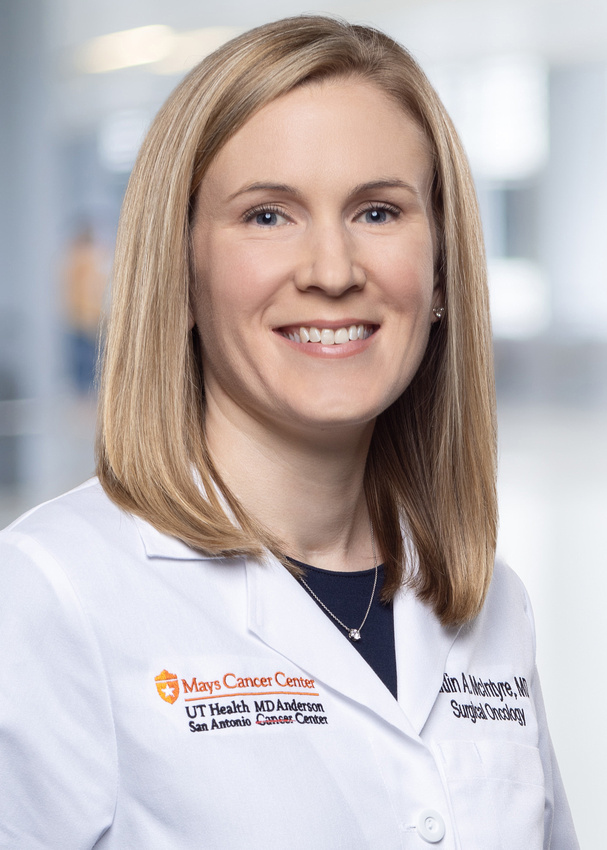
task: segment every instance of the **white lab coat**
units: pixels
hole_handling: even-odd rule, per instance
[[[399,700],[395,699],[338,628],[278,562],[205,557],[115,507],[94,481],[31,512],[0,535],[0,647],[4,685],[0,699],[0,847],[12,850],[167,850],[246,848],[250,850],[422,850],[435,844],[443,850],[573,850],[578,847],[549,739],[535,668],[533,623],[525,590],[511,571],[498,564],[484,611],[462,630],[442,628],[431,611],[407,590],[396,596],[394,610]]]

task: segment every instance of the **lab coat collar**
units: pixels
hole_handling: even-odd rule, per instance
[[[165,558],[183,560],[209,560],[218,556],[209,555],[194,549],[178,538],[164,534],[149,523],[138,516],[132,515],[142,541],[146,555],[150,558]]]
[[[397,642],[397,661],[399,698],[398,703],[372,669],[291,574],[274,558],[269,555],[265,562],[247,561],[247,581],[249,629],[268,645],[295,663],[316,680],[362,705],[411,737],[418,737],[441,687],[445,661],[456,635],[438,625],[435,617],[418,602],[411,591],[404,590],[395,601],[395,634]]]
[[[459,628],[442,626],[430,606],[420,600],[411,588],[402,587],[394,599],[394,623],[397,665],[398,700],[417,734],[421,733],[436,700],[441,687],[449,653],[459,633]]]
[[[296,664],[324,687],[336,691],[363,705],[409,735],[414,734],[409,722],[389,691],[344,635],[340,634],[336,627],[297,581],[276,558],[268,554],[264,562],[247,561],[248,622],[250,630],[269,646]]]
[[[157,529],[143,518],[133,515],[134,520],[141,538],[147,556],[151,558],[172,558],[180,560],[216,560],[225,556],[205,553],[200,550],[196,550],[178,538],[165,534]],[[226,515],[237,525],[236,519],[221,491],[216,487],[216,495]],[[205,488],[197,470],[192,465],[192,476],[202,495],[206,495]]]

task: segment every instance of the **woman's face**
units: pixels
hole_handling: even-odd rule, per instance
[[[366,82],[338,79],[300,87],[258,111],[223,147],[204,178],[197,200],[193,229],[195,272],[192,315],[201,335],[207,410],[211,415],[216,407],[232,420],[299,432],[367,426],[403,392],[415,374],[427,344],[434,306],[440,302],[434,275],[434,232],[430,199],[431,161],[426,139],[416,124],[378,88]]]

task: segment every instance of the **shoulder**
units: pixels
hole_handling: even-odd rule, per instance
[[[195,560],[205,559],[203,555],[176,538],[165,535],[143,519],[121,508],[109,498],[97,478],[92,478],[70,491],[32,509],[17,519],[0,533],[0,548],[15,546],[22,548],[42,547],[50,553],[56,553],[62,558],[66,555],[77,555],[80,561],[86,553],[103,552],[125,556]]]
[[[531,616],[531,606],[525,586],[514,570],[501,560],[497,559],[494,566],[493,574],[484,607],[492,613],[497,613],[496,609],[502,610],[505,608],[509,611],[519,610],[527,616]]]
[[[109,575],[113,568],[129,559],[141,561],[145,551],[135,518],[115,505],[107,496],[97,480],[92,479],[73,490],[34,508],[15,521],[0,533],[0,580],[4,586],[14,580],[23,587],[29,581],[39,581],[57,588],[58,584],[80,585],[93,572]]]
[[[91,479],[73,490],[32,509],[0,532],[0,595],[13,583],[24,593],[28,587],[46,587],[55,597],[58,593],[65,600],[71,593],[91,610],[97,610],[101,599],[114,606],[119,599],[138,593],[153,593],[156,586],[153,579],[168,564],[175,573],[176,562],[198,562],[209,559],[178,539],[165,535],[141,518],[122,509],[109,498],[97,479]]]
[[[75,556],[80,561],[88,555],[117,549],[134,554],[144,552],[139,526],[144,523],[119,507],[109,499],[98,480],[94,477],[73,490],[33,508],[0,532],[0,548],[4,554],[3,561],[11,551],[34,552],[45,552],[63,562]]]
[[[483,648],[483,652],[499,657],[504,652],[527,656],[532,660],[535,656],[535,630],[532,610],[528,595],[523,583],[516,573],[507,565],[498,559],[495,564],[492,578],[483,608],[477,617],[462,628],[459,639]]]
[[[129,515],[123,511],[108,498],[97,478],[93,478],[62,495],[52,499],[31,509],[14,521],[0,533],[0,541],[11,535],[24,535],[40,537],[45,539],[62,538],[76,531],[81,533],[110,525],[121,524]]]

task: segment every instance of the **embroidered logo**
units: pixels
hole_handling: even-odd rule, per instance
[[[226,666],[219,666],[217,660],[196,676],[192,675],[192,670],[180,671],[189,673],[186,677],[169,672],[166,668],[154,678],[158,695],[163,701],[172,705],[180,701],[186,718],[179,711],[179,705],[165,716],[182,719],[191,733],[210,732],[247,727],[256,735],[273,734],[267,730],[290,725],[292,728],[326,726],[330,723],[315,680],[304,675],[290,675],[280,670],[253,670],[264,675],[244,675],[244,671],[231,666],[235,659],[224,659]]]
[[[179,698],[179,685],[177,676],[168,672],[165,668],[155,679],[157,690],[160,697],[167,702],[172,704]]]

